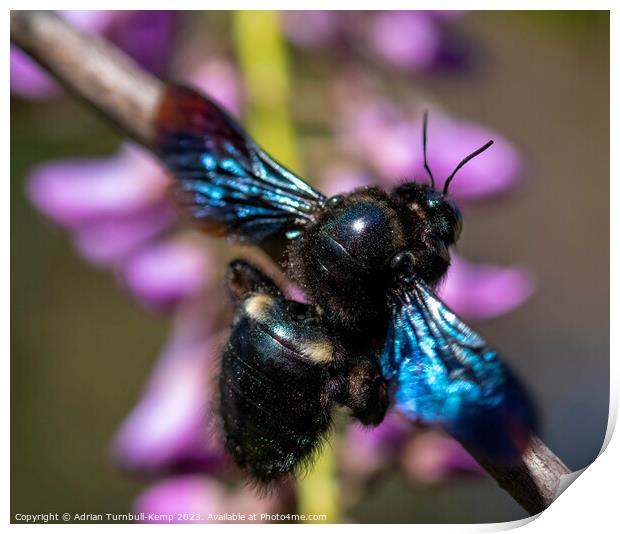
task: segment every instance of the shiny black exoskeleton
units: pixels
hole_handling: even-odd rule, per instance
[[[459,239],[462,223],[460,212],[447,197],[450,181],[465,163],[492,145],[491,141],[462,160],[438,192],[426,158],[426,115],[423,132],[424,162],[431,184],[405,183],[388,193],[372,186],[328,199],[271,158],[216,103],[188,88],[172,86],[167,89],[159,111],[156,143],[162,158],[176,176],[178,197],[186,210],[208,232],[252,244],[264,244],[275,238],[288,237],[286,272],[306,293],[308,304],[286,300],[278,286],[246,262],[236,261],[229,266],[228,284],[235,306],[234,324],[221,361],[219,409],[227,452],[257,481],[269,482],[294,473],[308,462],[330,427],[332,407],[337,404],[347,407],[354,418],[369,426],[381,422],[388,406],[388,381],[396,407],[410,419],[440,425],[473,451],[500,461],[514,461],[525,447],[536,420],[528,398],[492,348],[436,296],[433,290],[450,265],[449,247]]]
[[[448,248],[460,237],[462,221],[459,210],[442,194],[428,186],[415,183],[402,184],[389,194],[378,188],[369,187],[328,199],[316,219],[291,246],[290,269],[295,278],[324,312],[345,329],[354,330],[380,324],[385,321],[387,312],[386,295],[394,279],[393,259],[398,252],[407,250],[412,254],[417,272],[432,287],[445,275],[450,263]]]
[[[228,272],[228,287],[235,303],[235,317],[230,338],[222,355],[220,382],[220,411],[225,437],[225,445],[240,466],[247,470],[257,481],[266,482],[290,473],[319,446],[331,423],[331,414],[334,402],[350,407],[353,416],[366,424],[376,424],[382,420],[388,405],[387,391],[375,358],[357,357],[347,351],[320,322],[311,306],[285,299],[278,287],[262,273],[244,261],[238,260],[230,264]]]

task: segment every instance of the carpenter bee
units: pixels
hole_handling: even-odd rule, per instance
[[[236,308],[230,338],[222,354],[219,381],[219,410],[227,452],[255,481],[269,482],[294,473],[309,462],[330,428],[332,408],[337,404],[349,407],[352,416],[367,426],[380,424],[392,399],[397,408],[412,420],[441,426],[474,453],[505,463],[516,462],[535,427],[534,409],[523,389],[487,342],[456,316],[433,292],[450,265],[449,247],[458,241],[463,223],[458,207],[448,198],[448,187],[459,168],[492,145],[491,141],[463,159],[438,192],[426,156],[427,114],[424,119],[423,151],[430,184],[404,183],[388,193],[374,186],[327,198],[266,154],[225,111],[204,95],[183,86],[168,86],[159,108],[156,137],[159,155],[174,176],[179,204],[208,232],[257,246],[277,237],[287,240],[285,271],[307,293],[308,305],[286,299],[275,283],[252,265],[238,259],[228,266],[227,284]]]

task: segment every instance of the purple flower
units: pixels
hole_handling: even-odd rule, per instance
[[[462,15],[462,11],[390,11],[379,12],[374,16],[370,25],[368,40],[375,55],[398,69],[409,71],[447,69],[453,70],[471,66],[472,47],[471,43],[453,32],[450,24]]]
[[[442,299],[459,315],[470,320],[482,320],[498,316],[513,310],[523,304],[532,294],[534,287],[533,277],[527,269],[516,267],[502,267],[489,264],[475,263],[464,259],[458,254],[452,252],[451,265],[445,281],[439,288],[438,292]]]
[[[174,331],[139,402],[123,424],[114,442],[114,457],[124,466],[133,470],[164,472],[192,471],[218,473],[226,467],[223,454],[210,429],[214,418],[209,410],[213,356],[219,353],[218,337],[210,317],[225,314],[220,307],[227,302],[220,294],[210,302],[207,287],[212,274],[217,269],[207,243],[186,231],[184,236],[174,231],[177,215],[168,193],[171,181],[160,166],[140,148],[126,144],[117,155],[107,158],[83,160],[65,160],[44,164],[35,169],[28,180],[27,193],[32,203],[51,220],[69,230],[80,253],[88,260],[100,266],[113,268],[123,286],[146,308],[171,313],[175,320]],[[233,69],[222,61],[209,63],[197,71],[195,81],[201,87],[217,84],[219,98],[230,108],[237,109],[238,93]]]
[[[152,472],[180,472],[220,473],[225,470],[227,463],[213,427],[212,404],[213,397],[212,368],[220,348],[218,334],[213,325],[213,318],[219,309],[216,304],[207,300],[200,300],[189,304],[177,314],[174,331],[157,364],[139,402],[126,419],[118,432],[113,445],[113,453],[118,462],[128,469]]]
[[[391,468],[402,466],[404,472],[415,481],[425,483],[438,483],[456,475],[478,475],[484,472],[473,458],[457,441],[435,430],[417,427],[394,410],[390,410],[381,424],[374,428],[369,429],[356,424],[351,424],[346,432],[342,449],[343,453],[339,464],[345,477],[359,485],[381,472]]]
[[[208,247],[202,242],[177,239],[154,244],[130,256],[122,268],[120,275],[125,285],[133,296],[147,307],[158,310],[172,310],[182,302],[200,293],[205,287],[210,273],[216,269]]]
[[[177,15],[174,11],[59,11],[60,15],[82,31],[101,35],[115,44],[123,50],[142,66],[155,74],[163,74],[170,59],[171,46],[175,31]],[[14,93],[27,98],[42,99],[57,96],[60,92],[57,83],[39,67],[34,60],[17,48],[11,46],[11,88]]]
[[[458,475],[479,476],[485,472],[474,459],[458,442],[451,438],[435,431],[418,432],[408,442],[404,449],[400,460],[404,470],[410,477],[421,483],[434,484],[445,481],[450,478]]]
[[[137,147],[126,145],[117,155],[110,158],[83,160],[62,160],[41,165],[33,170],[28,181],[27,193],[32,203],[49,218],[73,232],[77,247],[86,258],[96,264],[116,266],[142,245],[159,235],[171,225],[175,217],[174,210],[166,194],[170,181],[151,157]]]
[[[437,57],[439,53],[441,42],[441,36],[435,20],[429,12],[421,11],[388,11],[377,13],[372,19],[369,39],[375,51],[381,58],[390,62],[396,67],[404,69],[418,69],[430,66]]]
[[[382,423],[376,427],[370,428],[354,423],[350,424],[346,432],[344,445],[341,449],[343,453],[339,464],[344,472],[349,476],[353,476],[357,479],[370,477],[374,473],[395,461],[398,457],[403,447],[413,431],[411,422],[407,421],[396,411],[392,410],[386,416]]]
[[[191,82],[199,88],[201,88],[222,106],[235,115],[239,115],[241,108],[241,86],[239,74],[234,66],[230,62],[220,59],[215,58],[206,61],[193,71],[190,77]]]
[[[175,212],[166,200],[158,204],[128,215],[89,221],[76,228],[74,232],[74,240],[77,249],[84,258],[96,265],[103,267],[120,267],[124,262],[128,261],[131,254],[152,243],[169,228],[175,218]]]
[[[28,183],[28,195],[31,201],[40,211],[55,222],[70,229],[91,221],[128,215],[159,203],[170,185],[170,180],[151,156],[140,148],[126,143],[117,155],[108,158],[63,160],[43,164],[32,170]]]
[[[463,158],[493,138],[495,144],[484,155],[473,159],[462,168],[450,186],[450,195],[460,200],[476,200],[504,193],[516,185],[521,167],[520,157],[513,145],[502,136],[482,126],[470,122],[452,119],[431,110],[428,134],[428,160],[438,189],[442,188],[446,179]],[[344,146],[359,156],[363,156],[375,169],[383,185],[390,188],[404,181],[413,180],[425,182],[429,180],[423,164],[421,119],[409,121],[402,118],[402,113],[394,106],[383,101],[371,100],[362,105],[350,106],[345,113],[345,126],[341,133]]]
[[[148,488],[137,498],[133,506],[134,514],[145,514],[146,518],[143,522],[148,523],[168,523],[168,519],[159,517],[172,515],[172,523],[190,523],[190,517],[183,521],[183,514],[199,514],[204,517],[218,513],[223,502],[224,490],[218,483],[205,477],[197,476],[181,476],[167,479]]]
[[[42,164],[33,170],[28,180],[27,193],[32,203],[51,220],[69,230],[81,255],[98,266],[114,268],[129,291],[147,308],[169,311],[202,289],[210,268],[206,247],[191,243],[180,243],[167,237],[177,220],[177,213],[168,194],[172,181],[154,159],[141,148],[126,143],[117,154],[108,158],[63,160]],[[210,93],[214,92],[219,100],[233,112],[238,112],[239,102],[238,79],[231,65],[221,60],[210,60],[195,71],[193,78],[196,84]]]
[[[288,39],[299,47],[322,50],[340,45],[343,51],[347,52],[347,48],[354,48],[357,55],[372,55],[398,69],[412,71],[429,68],[443,63],[447,55],[449,60],[454,54],[446,35],[446,27],[463,12],[456,11],[378,11],[372,12],[326,11],[315,10],[311,11],[287,11],[282,14],[284,32]]]
[[[172,55],[172,48],[178,23],[179,12],[172,11],[150,10],[138,10],[136,11],[112,11],[114,15],[107,26],[103,31],[105,37],[124,51],[140,65],[154,74],[161,75],[166,72]]]
[[[28,55],[16,46],[11,45],[10,50],[10,80],[12,92],[26,98],[33,99],[42,99],[56,96],[60,91],[59,87],[50,76],[45,73]]]
[[[341,26],[345,13],[341,12],[316,10],[309,11],[286,11],[282,13],[283,27],[284,32],[288,39],[297,45],[303,47],[324,47],[329,45],[332,41],[338,37],[342,30]]]
[[[158,515],[172,515],[174,523],[196,523],[195,519],[189,517],[200,515],[202,523],[242,523],[247,522],[260,523],[267,522],[262,514],[281,514],[290,511],[290,488],[280,487],[261,496],[248,487],[237,488],[233,493],[222,484],[211,478],[185,475],[168,479],[147,489],[135,501],[133,511],[137,514],[144,513],[146,517],[145,522],[153,523],[168,522],[167,518],[149,519],[149,513],[154,517]],[[251,519],[250,514],[255,514],[255,518]]]

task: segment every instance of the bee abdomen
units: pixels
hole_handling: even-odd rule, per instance
[[[308,328],[300,318],[288,313],[284,300],[264,294],[256,294],[247,298],[237,310],[238,315],[222,359],[220,379],[220,411],[225,437],[225,446],[237,464],[246,470],[259,482],[268,482],[293,473],[310,458],[330,426],[331,397],[325,394],[330,377],[326,366],[332,357],[331,342],[317,329]]]

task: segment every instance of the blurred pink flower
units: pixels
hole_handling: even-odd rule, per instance
[[[52,78],[36,65],[34,61],[24,52],[16,46],[11,45],[10,50],[10,77],[11,91],[16,94],[29,99],[42,99],[54,96],[60,92],[59,86],[54,82]]]
[[[105,158],[59,160],[42,164],[33,170],[27,182],[27,194],[33,204],[52,221],[68,229],[72,234],[76,247],[83,257],[96,265],[115,269],[129,291],[147,308],[170,311],[181,302],[199,292],[208,278],[210,266],[205,248],[193,243],[177,243],[170,234],[179,217],[168,194],[172,182],[160,165],[140,147],[126,143],[116,155]],[[222,60],[209,60],[196,69],[192,77],[197,86],[215,95],[222,104],[234,113],[239,112],[239,99],[238,78],[232,65]]]
[[[114,269],[120,282],[136,300],[146,308],[170,313],[175,321],[174,331],[141,398],[118,432],[113,447],[115,459],[128,469],[161,473],[185,471],[219,473],[225,469],[226,463],[218,441],[212,435],[213,415],[209,412],[213,358],[219,351],[217,333],[209,317],[219,312],[224,300],[219,295],[214,304],[208,300],[205,291],[216,266],[206,242],[181,236],[175,229],[177,215],[168,193],[171,181],[154,159],[140,148],[126,143],[116,155],[106,158],[82,160],[63,160],[44,164],[34,169],[28,180],[27,193],[32,203],[51,220],[69,230],[82,257],[100,266]],[[194,81],[209,93],[212,85],[223,104],[238,112],[239,96],[233,69],[222,61],[210,63],[197,70]]]
[[[101,267],[107,267],[118,268],[129,259],[131,254],[152,243],[167,230],[175,220],[175,211],[165,199],[158,204],[125,216],[97,219],[83,223],[74,230],[74,240],[77,249],[83,257],[92,263]]]
[[[365,172],[361,169],[351,164],[339,163],[341,164],[333,164],[324,171],[321,178],[320,189],[323,193],[329,197],[350,192],[357,188],[376,185],[376,178]]]
[[[173,11],[150,11],[146,10],[128,11],[84,10],[86,11],[59,11],[60,15],[82,31],[101,35],[118,46],[142,66],[155,74],[163,74],[170,59],[172,42],[174,35],[178,14]],[[52,78],[48,75],[26,54],[16,47],[11,46],[11,88],[14,93],[27,98],[38,99],[54,97],[60,93],[60,88]]]
[[[436,59],[439,53],[441,42],[441,36],[435,20],[429,12],[421,11],[387,11],[377,13],[372,20],[369,39],[377,54],[397,67],[405,69],[417,69],[430,66]]]
[[[453,251],[451,255],[451,265],[445,281],[438,289],[439,296],[459,315],[469,320],[482,320],[495,317],[509,312],[523,304],[531,295],[534,289],[534,280],[532,275],[527,269],[519,267],[502,267],[490,264],[473,262],[466,260],[461,256]]]
[[[210,273],[216,269],[208,247],[199,242],[176,239],[153,245],[137,252],[128,258],[120,273],[121,279],[132,295],[140,302],[153,309],[164,310],[174,309],[179,303],[199,293],[206,285]]]
[[[404,470],[412,479],[425,484],[434,484],[442,482],[459,475],[478,476],[483,475],[485,471],[474,459],[456,440],[435,431],[418,432],[408,441],[403,450],[400,462]]]
[[[344,472],[357,478],[367,478],[387,465],[397,460],[406,441],[412,435],[412,424],[395,411],[391,409],[378,427],[370,428],[354,423],[350,424],[345,435],[345,442],[342,448],[343,453],[340,459],[340,465]]]
[[[414,71],[431,68],[444,63],[448,66],[458,66],[463,61],[453,61],[455,55],[446,34],[446,27],[463,13],[459,11],[425,11],[421,10],[383,11],[330,11],[313,10],[309,11],[286,11],[282,13],[284,33],[290,41],[299,47],[321,51],[339,46],[345,54],[351,49],[355,49],[355,54],[348,54],[352,59],[359,55],[371,55],[395,68],[407,71]],[[461,46],[461,55],[466,47]]]
[[[44,214],[55,222],[72,230],[82,224],[106,218],[126,216],[159,203],[164,198],[171,181],[154,159],[141,148],[130,144],[125,144],[116,155],[104,158],[74,159],[62,160],[45,163],[32,170],[28,181],[27,192],[32,203]]]
[[[390,410],[381,424],[374,428],[366,428],[356,424],[349,425],[344,436],[343,453],[339,464],[345,476],[358,485],[387,469],[402,466],[404,472],[415,481],[423,483],[438,483],[457,475],[481,475],[484,471],[468,452],[454,439],[435,430],[415,426],[395,410]]]
[[[520,156],[512,144],[501,135],[475,123],[450,118],[431,110],[428,133],[428,160],[438,189],[442,188],[445,180],[463,158],[493,138],[495,145],[483,155],[473,159],[460,170],[450,186],[450,195],[459,200],[476,200],[505,193],[516,185],[522,167]],[[342,138],[343,144],[356,154],[364,157],[378,173],[381,183],[389,188],[402,182],[412,180],[428,182],[428,177],[423,164],[421,120],[406,120],[402,118],[402,113],[391,104],[380,101],[368,101],[365,105],[346,110]]]
[[[341,26],[346,16],[346,12],[315,10],[308,11],[282,11],[283,29],[285,34],[290,41],[299,46],[304,47],[322,47],[329,46],[332,41],[337,38],[342,30]]]
[[[166,195],[170,183],[160,166],[141,149],[126,144],[117,155],[109,158],[84,160],[62,160],[41,165],[33,170],[27,182],[27,193],[32,203],[50,219],[73,232],[76,245],[84,257],[98,265],[116,267],[133,252],[168,229],[175,220],[174,208]]]
[[[217,356],[220,350],[217,331],[214,326],[213,316],[218,313],[218,307],[207,301],[194,301],[177,313],[173,333],[162,353],[140,400],[123,423],[114,440],[113,449],[114,458],[124,467],[131,470],[165,473],[180,472],[222,473],[227,465],[219,440],[215,435],[212,402],[215,383],[213,379]]]
[[[211,478],[187,475],[168,479],[149,488],[136,499],[133,509],[134,513],[147,515],[145,522],[169,522],[165,518],[149,519],[147,514],[160,515],[158,514],[171,515],[174,523],[263,523],[267,521],[263,514],[282,514],[287,511],[288,501],[286,490],[273,491],[259,497],[251,488],[243,487],[231,491],[222,484]],[[201,516],[201,520],[197,521],[196,516]]]
[[[198,68],[194,70],[190,77],[190,81],[196,86],[203,89],[210,96],[222,106],[234,115],[239,115],[241,110],[241,83],[239,75],[234,65],[227,61],[215,58],[203,62]]]
[[[183,514],[199,514],[207,517],[211,514],[217,514],[224,502],[224,490],[216,481],[200,476],[180,476],[173,478],[169,478],[146,489],[135,501],[133,507],[133,512],[137,514],[146,514],[145,523],[193,523],[189,516],[183,521]],[[157,516],[172,516],[172,521]]]

